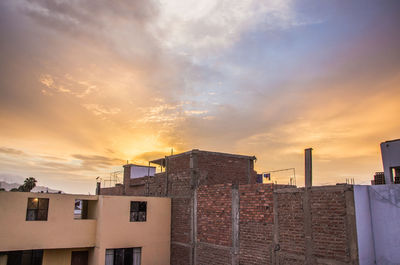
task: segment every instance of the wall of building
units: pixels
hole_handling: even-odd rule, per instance
[[[253,157],[203,151],[199,150],[193,150],[188,152],[176,155],[166,157],[166,171],[162,173],[157,174],[153,177],[146,177],[134,179],[130,179],[130,165],[124,165],[124,188],[109,189],[101,189],[101,194],[120,195],[118,194],[130,195],[171,197],[171,202],[172,213],[171,220],[171,264],[190,264],[193,260],[195,254],[194,243],[195,242],[193,221],[194,215],[194,195],[196,187],[200,186],[227,183],[244,184],[256,182],[256,173],[254,169]]]
[[[35,193],[9,192],[0,192],[0,251],[58,248],[85,247],[94,247],[96,240],[96,220],[74,220],[74,211],[75,199],[97,200],[97,196]],[[48,218],[47,221],[26,221],[27,203],[29,198],[49,198]],[[85,231],[80,233],[79,231]]]
[[[117,196],[117,195],[121,196],[124,195],[124,186],[122,185],[118,185],[114,187],[102,188],[101,187],[100,194],[103,195],[113,195]]]
[[[249,157],[193,150],[193,151],[166,158],[167,171],[152,178],[142,178],[143,184],[140,190],[125,185],[125,191],[133,195],[137,193],[154,196],[167,196],[171,198],[171,264],[177,265],[226,264],[302,264],[358,264],[357,243],[353,191],[350,186],[316,187],[309,189],[300,189],[268,184],[255,184],[256,174],[253,168],[253,159]]]
[[[267,264],[271,259],[271,247],[273,236],[272,236],[274,220],[273,217],[273,190],[280,187],[276,185],[266,184],[253,184],[249,185],[239,185],[239,202],[240,206],[239,211],[239,246],[240,250],[239,255],[239,264]]]
[[[111,248],[121,248],[142,247],[142,264],[166,265],[170,263],[171,198],[164,198],[129,196],[97,196],[8,192],[7,192],[0,192],[0,251],[6,251],[40,249],[44,249],[43,264],[69,265],[71,261],[71,251],[89,247],[89,265],[105,264],[105,250]],[[28,198],[49,198],[48,221],[26,221],[26,215]],[[96,206],[96,211],[91,211],[90,215],[96,216],[96,220],[74,220],[74,208],[76,199],[89,200],[89,206]],[[130,201],[147,201],[147,217],[145,222],[130,222]]]
[[[202,186],[198,188],[196,199],[197,218],[196,243],[196,264],[267,264],[271,264],[271,249],[273,237],[272,234],[274,225],[273,204],[273,191],[276,186],[269,184],[248,184],[244,185],[218,184],[220,185]]]
[[[355,201],[356,207],[357,225],[360,259],[360,264],[384,264],[389,265],[400,264],[400,229],[399,225],[400,215],[400,188],[395,184],[389,185],[363,186],[355,186]]]
[[[93,252],[93,248],[80,248],[76,249],[47,249],[43,251],[43,258],[42,265],[71,265],[71,256],[72,251],[88,251],[89,253]]]
[[[327,186],[319,187],[275,190],[275,195],[276,221],[274,225],[275,250],[273,259],[278,264],[302,264],[306,262],[313,264],[358,264],[356,225],[353,193],[352,186],[348,185],[340,186]]]
[[[105,249],[121,248],[142,247],[142,264],[163,265],[170,264],[170,251],[171,203],[169,198],[165,198],[120,196],[100,196],[98,203],[99,204],[96,246],[92,265],[105,263]],[[146,222],[130,222],[130,201],[147,201],[147,217]]]
[[[385,179],[385,183],[389,184],[393,183],[394,179],[392,179],[391,167],[400,167],[400,138],[399,140],[387,141],[380,144],[381,150],[382,159],[384,170]]]
[[[203,152],[199,151],[196,155],[197,155],[199,173],[200,177],[200,184],[209,185],[229,183],[238,184],[243,184],[256,183],[256,173],[254,170],[254,162],[250,157],[230,155],[226,155],[218,153],[208,152]]]
[[[358,245],[359,261],[360,265],[375,265],[375,254],[374,239],[372,227],[371,208],[369,196],[369,186],[362,186],[358,185],[354,187],[354,195],[356,214],[357,237]]]
[[[231,255],[232,247],[232,184],[220,184],[222,185],[202,186],[197,190],[196,221],[197,232],[196,235],[196,256],[197,264],[230,264],[232,259]]]

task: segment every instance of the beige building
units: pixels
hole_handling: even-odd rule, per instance
[[[0,192],[0,265],[101,265],[136,265],[140,264],[145,265],[170,264],[170,236],[171,204],[169,198],[140,197],[136,196],[76,195],[11,192]]]

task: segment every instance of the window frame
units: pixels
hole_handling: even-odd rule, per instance
[[[129,218],[130,222],[147,222],[147,201],[131,201],[130,204],[130,213]]]
[[[29,197],[27,201],[26,221],[47,221],[48,219],[49,199],[50,198],[33,198]],[[29,213],[34,213],[33,215],[34,219],[29,219],[31,218],[31,214]],[[32,207],[33,204],[36,207]]]
[[[132,247],[130,248],[124,248],[106,249],[105,254],[105,265],[139,265],[141,264],[142,254],[142,247]]]

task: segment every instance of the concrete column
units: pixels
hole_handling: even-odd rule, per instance
[[[127,164],[123,166],[124,170],[124,186],[123,193],[124,195],[127,194],[127,191],[129,187],[130,183],[131,164]]]
[[[101,184],[102,183],[98,182],[96,184],[96,195],[100,195],[101,188]]]
[[[239,263],[239,232],[239,207],[240,201],[238,187],[237,185],[233,185],[232,188],[232,265],[238,265]]]
[[[192,243],[192,263],[193,265],[197,265],[197,188],[195,188],[193,195],[193,212],[192,217],[193,215],[192,226],[192,239],[191,237]]]
[[[190,155],[190,165],[191,183],[191,188],[194,189],[199,185],[198,180],[198,155],[197,151],[192,151]]]
[[[348,242],[347,242],[350,253],[351,264],[359,265],[358,251],[357,234],[357,230],[355,212],[354,190],[352,187],[350,190],[346,190],[345,192],[346,206],[346,225],[348,236]]]
[[[166,155],[165,160],[165,195],[167,198],[168,194],[168,189],[169,181],[168,177],[169,165],[168,157]]]
[[[309,149],[305,149],[305,187],[311,187],[312,185],[312,148],[307,148]]]
[[[305,264],[308,265],[312,265],[317,264],[315,257],[314,258],[313,253],[314,245],[312,235],[312,217],[310,199],[311,192],[311,188],[304,187],[304,191],[303,198],[304,221],[305,246]]]
[[[272,263],[274,265],[278,265],[279,263],[279,252],[280,248],[279,241],[279,236],[278,207],[278,194],[274,192],[273,195],[273,209],[274,219],[273,238],[273,243],[271,247],[271,251]]]

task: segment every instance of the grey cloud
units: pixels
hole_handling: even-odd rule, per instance
[[[88,170],[96,168],[104,168],[112,166],[121,165],[125,162],[124,161],[120,159],[107,157],[98,155],[91,155],[73,154],[72,157],[81,161],[82,168],[86,170]]]
[[[6,155],[21,156],[25,156],[26,154],[22,151],[17,149],[5,147],[0,147],[0,153],[2,153]]]
[[[142,153],[134,157],[135,160],[149,161],[155,159],[162,158],[168,155],[170,155],[169,153],[157,151],[152,151],[154,152],[148,152]]]

